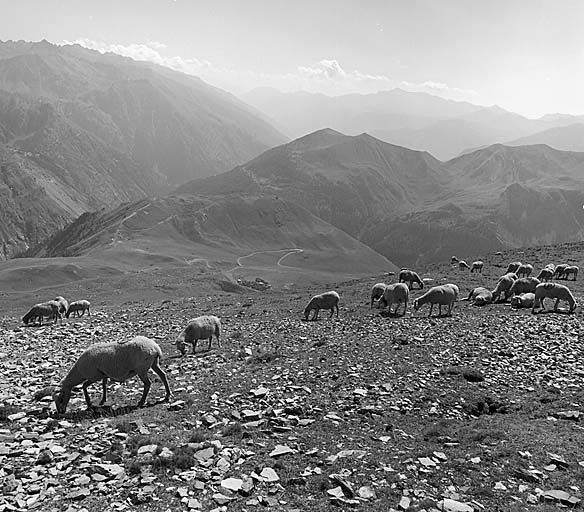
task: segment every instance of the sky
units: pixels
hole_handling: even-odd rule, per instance
[[[351,93],[369,93],[396,87],[484,105],[497,105],[529,117],[558,112],[584,115],[584,0],[199,0],[0,0],[0,39],[47,40],[54,43],[77,43],[101,51],[111,51],[142,60],[150,60],[202,78],[211,84],[237,94],[262,86],[274,87],[284,91],[304,90],[332,95]]]

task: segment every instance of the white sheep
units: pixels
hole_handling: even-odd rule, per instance
[[[486,288],[482,287],[477,287],[470,291],[469,296],[465,299],[461,299],[464,300],[472,301],[474,306],[483,306],[492,303],[493,299],[493,295],[491,291]]]
[[[508,293],[509,296],[519,295],[525,293],[534,293],[537,286],[541,282],[538,278],[534,277],[526,277],[515,280]]]
[[[424,289],[424,284],[422,280],[417,273],[408,269],[402,269],[399,274],[399,283],[407,282],[410,289],[413,289],[413,283],[417,283],[419,285],[420,289]]]
[[[556,267],[553,263],[549,263],[543,268],[549,269],[553,272],[555,271]]]
[[[511,299],[511,307],[519,309],[520,308],[532,308],[534,304],[535,297],[535,293],[525,293],[513,296]]]
[[[537,286],[535,292],[535,298],[531,313],[535,313],[539,306],[545,310],[544,299],[547,298],[551,298],[556,299],[554,310],[557,313],[560,300],[567,301],[569,305],[569,312],[572,313],[576,308],[576,302],[571,292],[567,286],[558,283],[546,282],[547,283],[542,283]]]
[[[41,325],[45,317],[49,320],[53,320],[56,324],[57,319],[61,319],[60,307],[60,303],[53,301],[49,301],[47,302],[35,304],[22,318],[23,323],[27,326],[30,322],[34,322],[38,321],[38,324]]]
[[[392,304],[398,304],[393,314],[397,315],[397,313],[400,304],[404,304],[404,310],[402,316],[406,313],[409,296],[409,289],[407,285],[403,283],[395,283],[386,286],[383,296],[378,300],[382,307],[388,306],[388,313],[392,315]]]
[[[430,303],[430,307],[429,316],[431,316],[434,304],[439,304],[439,316],[442,316],[441,308],[442,304],[448,306],[448,315],[452,315],[452,310],[457,299],[458,295],[458,286],[451,284],[447,284],[445,285],[441,285],[430,288],[424,295],[414,300],[414,309],[417,310],[425,304]]]
[[[456,256],[452,256],[451,259],[451,264],[455,264],[459,262],[458,258]]]
[[[470,269],[470,267],[465,260],[460,260],[458,264],[459,266],[459,270],[462,271],[467,270],[465,269]]]
[[[510,290],[512,286],[516,279],[514,279],[515,274],[509,273],[501,277],[498,281],[496,285],[495,289],[492,290],[493,301],[494,303],[499,301],[501,293],[504,293],[504,302],[509,298],[510,294]]]
[[[562,279],[564,270],[570,265],[564,264],[559,264],[561,265],[557,265],[555,269],[554,276],[555,279]]]
[[[537,276],[537,278],[541,281],[551,281],[554,275],[554,269],[548,267],[544,267]]]
[[[312,319],[317,321],[320,309],[330,310],[330,314],[329,318],[331,318],[336,310],[337,318],[339,313],[339,309],[338,305],[340,300],[340,297],[338,293],[334,291],[330,291],[317,295],[313,296],[305,308],[304,312],[305,320],[308,320],[311,311],[315,311]]]
[[[533,266],[530,264],[523,264],[517,269],[516,273],[518,277],[529,277],[532,272],[533,272]]]
[[[90,316],[90,302],[86,300],[78,300],[80,301],[75,301],[70,304],[65,315],[68,319],[72,314],[74,317],[83,316],[87,310],[88,316]]]
[[[574,282],[577,278],[577,275],[579,270],[578,266],[572,265],[574,266],[568,266],[563,270],[562,274],[562,278],[568,281],[568,277],[572,274]]]
[[[516,262],[509,263],[508,268],[507,266],[506,274],[511,273],[516,273],[519,268],[521,267],[522,263],[518,261]]]
[[[59,303],[59,312],[61,315],[65,315],[67,311],[69,306],[68,302],[65,298],[61,296],[58,296],[52,300]]]
[[[384,283],[377,283],[372,287],[371,292],[371,302],[370,309],[372,309],[375,301],[380,299],[383,295],[384,292],[387,285]]]
[[[471,271],[471,273],[477,272],[482,273],[484,262],[480,260],[477,260],[472,263],[470,271]]]
[[[90,346],[84,351],[59,385],[48,388],[35,397],[40,398],[52,392],[57,411],[62,414],[66,411],[73,388],[81,384],[87,406],[90,410],[92,406],[87,387],[98,381],[102,381],[102,397],[100,405],[104,404],[107,399],[107,379],[122,382],[136,375],[141,379],[144,385],[142,396],[137,407],[143,407],[152,383],[147,375],[150,368],[160,377],[166,391],[165,402],[171,398],[171,392],[165,373],[159,366],[162,356],[161,350],[157,343],[150,339],[143,336],[137,336],[128,342],[97,343]]]
[[[179,336],[176,342],[176,346],[184,357],[188,343],[191,343],[194,355],[196,351],[196,346],[199,339],[208,339],[208,350],[211,349],[213,336],[215,336],[219,347],[221,347],[220,334],[221,336],[221,323],[218,317],[211,315],[204,315],[190,320],[185,328]]]

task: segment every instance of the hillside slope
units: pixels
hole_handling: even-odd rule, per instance
[[[367,224],[384,215],[396,215],[433,201],[445,187],[448,176],[444,171],[441,163],[428,154],[414,151],[385,143],[365,134],[351,137],[326,128],[266,152],[255,159],[227,173],[190,182],[181,187],[181,191],[216,197],[228,194],[246,193],[263,194],[281,197],[302,206],[321,218],[355,237],[359,237],[362,230]]]
[[[230,94],[210,86],[198,79],[157,66],[110,54],[104,55],[76,46],[56,46],[45,41],[38,43],[12,42],[0,43],[0,148],[3,167],[11,169],[10,186],[1,178],[8,191],[0,199],[0,210],[12,212],[11,220],[2,230],[0,258],[5,258],[38,242],[37,232],[49,233],[83,212],[162,192],[192,178],[224,171],[255,156],[284,139],[261,115]],[[31,178],[34,182],[39,208],[52,213],[48,219],[29,215],[24,222],[25,199],[10,192],[24,186]],[[67,196],[65,206],[61,195]]]

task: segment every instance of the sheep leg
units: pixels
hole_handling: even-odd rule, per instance
[[[108,378],[106,377],[104,377],[102,381],[102,398],[99,405],[102,406],[106,403],[107,399],[107,384]]]
[[[83,383],[82,388],[87,407],[88,409],[92,409],[93,408],[89,395],[87,387],[88,388],[92,383],[93,385],[93,381],[88,380]]]
[[[152,366],[152,370],[158,375],[162,382],[165,388],[166,394],[164,401],[169,401],[169,400],[171,396],[171,392],[167,379],[165,372],[159,367],[158,362],[156,360]]]
[[[554,306],[554,312],[557,312],[558,311],[558,307],[560,300],[561,299],[557,298]]]
[[[339,313],[339,309],[338,305],[335,305],[336,311],[336,315],[338,319]]]
[[[210,351],[212,346],[212,335],[208,340],[208,351]]]
[[[316,308],[315,310],[315,314],[313,316],[313,321],[314,321],[318,320],[319,310],[319,308]]]
[[[216,337],[218,346],[221,347],[222,347],[219,334],[216,333]]]
[[[430,304],[430,309],[428,317],[431,317],[433,309],[433,305],[435,304],[431,303],[430,302],[431,306]]]
[[[190,343],[192,343],[193,350],[193,354],[197,353],[196,352],[196,347],[198,340],[199,339],[196,339]]]
[[[139,377],[142,381],[144,385],[143,393],[141,398],[137,405],[137,407],[143,407],[145,402],[151,386],[151,382],[148,376],[147,371],[144,375],[139,375]]]

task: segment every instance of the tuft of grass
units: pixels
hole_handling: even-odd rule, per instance
[[[225,437],[241,437],[242,435],[242,427],[241,423],[237,422],[236,422],[226,425],[222,430],[221,435]]]
[[[204,430],[200,429],[194,429],[189,436],[188,442],[191,443],[201,443],[207,440],[207,436]]]
[[[252,355],[249,360],[248,359],[249,364],[259,364],[271,362],[281,357],[280,350],[276,349],[267,350],[260,347],[252,351]]]
[[[116,429],[120,432],[126,433],[130,433],[133,429],[134,428],[131,422],[126,419],[121,419],[116,421],[114,425]]]

